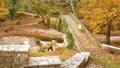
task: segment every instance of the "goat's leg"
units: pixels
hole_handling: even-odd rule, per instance
[[[40,48],[40,52],[42,52],[43,48],[41,46]]]
[[[53,49],[51,45],[50,49],[53,51]]]
[[[48,48],[48,52],[50,50],[54,51],[53,50],[52,46]]]

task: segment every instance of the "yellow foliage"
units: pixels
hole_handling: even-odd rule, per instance
[[[97,33],[104,29],[107,29],[105,28],[109,25],[108,24],[112,23],[112,25],[113,25],[120,22],[120,0],[101,0],[97,1],[93,0],[89,5],[86,6],[88,7],[83,10],[79,12],[85,15],[85,19],[84,20],[89,23],[90,29],[92,29],[94,33]],[[89,18],[91,19],[88,19]]]

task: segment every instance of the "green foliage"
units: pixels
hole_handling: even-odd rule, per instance
[[[10,0],[9,3],[13,6],[17,5],[19,2],[19,0]]]
[[[26,12],[30,11],[29,10],[28,6],[24,6],[24,11]]]
[[[65,20],[63,20],[63,24],[66,28],[67,30],[68,26],[68,25]]]
[[[75,9],[75,10],[79,10],[82,6],[82,4],[77,0],[73,0],[73,5]]]
[[[74,39],[73,34],[69,31],[68,30],[69,42],[69,46],[68,44],[67,48],[72,49],[73,49],[74,45]]]
[[[42,20],[41,23],[42,21],[43,27],[44,29],[49,28],[50,24],[50,17],[48,13],[48,8],[44,6],[37,4],[36,3],[33,7],[35,11],[36,11],[39,16],[41,16]]]
[[[90,2],[90,0],[86,0],[86,4],[89,4]]]
[[[13,20],[15,19],[15,15],[17,11],[17,9],[15,8],[10,8],[8,9],[9,11],[10,19]]]
[[[17,0],[9,0],[9,10],[8,8],[9,12],[9,15],[11,20],[14,20],[15,16],[16,13],[19,7],[19,2],[21,1]]]
[[[53,17],[54,15],[57,16],[62,12],[57,8],[59,7],[56,6],[49,8],[49,12]]]
[[[41,15],[46,14],[48,9],[47,8],[47,7],[42,6],[38,4],[35,4],[37,5],[33,5],[35,6],[33,7],[36,12]]]

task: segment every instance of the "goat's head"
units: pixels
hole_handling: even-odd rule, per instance
[[[35,40],[35,41],[37,45],[41,45],[42,44],[39,40]]]
[[[51,43],[54,44],[57,42],[54,40],[52,40]]]

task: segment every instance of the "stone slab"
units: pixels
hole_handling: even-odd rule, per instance
[[[29,54],[30,45],[0,45],[0,68],[18,68],[22,66],[27,64],[28,62],[29,57],[28,52]]]
[[[30,57],[29,59],[29,63],[26,67],[25,65],[25,68],[47,68],[45,67],[50,68],[61,68],[61,63],[62,63],[58,56],[50,56],[46,57]]]
[[[120,54],[120,48],[112,46],[113,45],[101,44],[101,48],[104,50],[105,50],[110,53],[113,54]]]
[[[19,52],[29,52],[30,46],[31,45],[0,45],[0,51],[5,52],[14,52],[12,51]]]
[[[2,51],[3,52],[14,52],[16,50],[13,48],[5,47],[7,48],[3,48]]]
[[[80,53],[76,53],[74,56],[67,60],[62,63],[61,68],[81,68],[85,67],[85,62],[86,64],[90,55],[90,53],[88,52],[82,52]]]
[[[32,47],[30,48],[30,52],[39,52],[40,48],[39,46],[35,46],[37,47]]]

